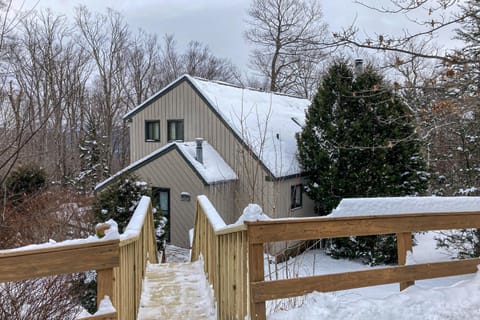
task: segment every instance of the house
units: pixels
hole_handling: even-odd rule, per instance
[[[303,192],[302,186],[303,180],[296,157],[297,148],[295,134],[301,130],[310,101],[285,95],[245,88],[226,83],[206,80],[184,75],[123,116],[129,125],[131,165],[99,184],[95,189],[100,190],[123,173],[133,173],[145,180],[152,186],[161,208],[170,220],[171,244],[188,247],[188,230],[193,227],[196,195],[204,194],[210,199],[227,224],[235,222],[247,204],[254,203],[261,205],[265,213],[272,217],[308,216],[313,214],[313,203]]]

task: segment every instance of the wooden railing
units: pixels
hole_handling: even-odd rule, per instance
[[[141,286],[147,262],[158,263],[152,212],[151,199],[143,196],[129,223],[124,234],[120,235],[120,239],[110,240],[77,240],[71,245],[71,241],[33,249],[23,248],[0,251],[0,283],[5,282],[25,280],[40,277],[93,270],[97,270],[97,303],[108,295],[117,311],[105,314],[82,318],[82,320],[101,320],[114,319],[127,320],[136,319],[141,295]]]
[[[118,268],[114,268],[114,278],[116,282],[114,294],[112,301],[117,309],[119,314],[119,320],[127,320],[136,319],[138,312],[141,297],[142,287],[142,283],[146,270],[147,262],[154,263],[158,263],[158,258],[154,225],[153,219],[151,199],[144,196],[141,199],[124,233],[120,235],[119,253],[120,259],[120,263]]]
[[[248,298],[247,251],[247,240],[246,225],[227,227],[208,199],[199,195],[196,208],[194,228],[194,235],[192,247],[192,261],[197,261],[201,256],[203,259],[204,267],[209,283],[213,286],[215,298],[217,303],[217,319],[244,319],[248,314]]]
[[[406,251],[411,249],[411,232],[438,230],[472,228],[480,228],[480,211],[478,212],[418,214],[329,218],[293,219],[263,221],[259,222],[247,222],[248,252],[250,300],[250,319],[266,319],[265,301],[303,295],[315,291],[326,292],[393,283],[399,282],[402,289],[417,280],[473,273],[477,271],[477,267],[480,263],[480,258],[441,262],[406,265]],[[264,272],[264,244],[270,242],[373,235],[396,233],[398,244],[399,265],[385,268],[282,280],[265,281]],[[222,266],[218,269],[226,270],[226,266]]]

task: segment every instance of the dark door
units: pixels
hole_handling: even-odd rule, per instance
[[[160,188],[156,189],[156,194],[158,201],[160,210],[161,210],[164,217],[168,219],[165,229],[166,234],[167,232],[166,241],[170,242],[170,210],[170,189],[163,188]]]

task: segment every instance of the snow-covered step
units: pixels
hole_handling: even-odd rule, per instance
[[[199,261],[192,263],[171,263],[148,265],[144,282],[143,289],[139,311],[138,320],[169,319],[216,319],[216,313],[212,290],[207,281],[204,273],[202,263]]]

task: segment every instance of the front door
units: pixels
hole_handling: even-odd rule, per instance
[[[170,210],[170,189],[162,188],[160,188],[156,190],[156,192],[158,201],[160,210],[161,210],[164,217],[168,220],[164,230],[167,234],[166,239],[167,242],[170,242]]]

